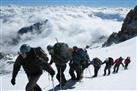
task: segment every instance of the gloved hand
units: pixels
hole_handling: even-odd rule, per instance
[[[55,74],[55,71],[53,71],[51,75],[52,78]]]
[[[13,85],[17,84],[15,82],[15,79],[13,77],[11,80],[11,84]]]
[[[53,77],[55,75],[55,71],[52,69],[50,72],[51,77]]]
[[[55,75],[51,75],[52,79],[54,76]]]

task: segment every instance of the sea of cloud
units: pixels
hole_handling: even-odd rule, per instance
[[[104,41],[106,40],[109,35],[113,32],[118,32],[121,28],[123,21],[123,20],[130,9],[128,8],[102,8],[104,7],[97,8],[82,6],[40,6],[42,7],[36,6],[4,6],[0,7],[1,14],[0,15],[0,22],[1,26],[0,31],[1,38],[0,39],[0,46],[2,50],[0,51],[7,52],[15,53],[20,50],[19,49],[20,45],[26,43],[34,47],[41,46],[45,51],[47,45],[54,45],[56,42],[56,38],[61,42],[65,42],[69,44],[70,46],[71,47],[75,45],[79,46],[80,47],[84,47],[87,45],[92,45],[93,41],[97,42],[100,38],[100,37],[104,36]],[[44,26],[41,34],[33,33],[28,33],[21,35],[21,39],[18,44],[14,45],[10,44],[12,40],[17,38],[18,32],[20,28],[24,27],[29,26],[35,23],[40,22],[45,20],[47,19],[48,21]]]

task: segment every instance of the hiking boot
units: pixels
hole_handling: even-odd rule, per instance
[[[61,87],[65,86],[66,82],[67,83],[66,79],[65,81],[57,85],[57,87],[60,87],[61,84]]]
[[[108,77],[110,74],[107,74]]]
[[[97,77],[97,75],[93,75],[95,76],[92,76],[92,78]]]
[[[77,78],[72,78],[69,80],[71,80],[75,81],[76,79]]]
[[[82,80],[83,77],[82,76],[75,79],[78,81]]]

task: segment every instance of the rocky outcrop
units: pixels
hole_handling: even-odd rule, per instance
[[[0,61],[3,57],[4,59],[4,55],[1,51],[0,53]]]
[[[38,34],[42,32],[41,30],[43,25],[45,25],[46,24],[48,20],[44,20],[46,21],[38,22],[30,26],[21,28],[18,32],[19,35],[22,35],[29,32],[33,33],[34,32],[38,33]]]
[[[13,38],[11,43],[9,44],[14,45],[19,44],[17,43],[21,40],[21,36],[24,34],[29,33],[36,34],[40,34],[42,32],[46,25],[48,21],[47,19],[44,21],[38,22],[26,27],[24,27],[19,30],[18,31],[17,36],[14,38]]]
[[[105,47],[103,46],[109,46],[113,44],[113,43],[117,43],[116,44],[127,40],[136,36],[137,36],[137,7],[136,5],[134,9],[129,11],[129,12],[124,20],[124,22],[122,26],[121,31],[120,31],[117,33],[112,33],[109,37],[107,41],[101,46]]]

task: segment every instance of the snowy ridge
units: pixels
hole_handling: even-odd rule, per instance
[[[83,82],[77,82],[73,87],[73,89],[69,88],[67,89],[68,91],[71,90],[75,91],[76,90],[136,90],[136,60],[137,60],[136,56],[136,51],[137,37],[136,37],[122,43],[110,46],[110,47],[103,48],[89,49],[88,51],[91,60],[95,57],[99,57],[102,61],[105,60],[106,57],[110,56],[114,58],[115,59],[121,56],[124,58],[125,58],[128,56],[132,57],[131,58],[131,63],[129,66],[128,70],[124,70],[121,65],[118,73],[116,74],[112,74],[109,76],[102,76],[103,74],[104,65],[102,66],[97,78],[91,78],[91,77],[93,74],[93,69],[92,64],[84,73],[84,77],[82,81]],[[18,74],[16,82],[17,83],[14,87],[10,84],[11,74],[3,76],[1,76],[0,82],[1,82],[0,84],[2,91],[13,91],[15,90],[24,91],[25,85],[27,83],[27,79],[25,74],[22,71]],[[47,91],[52,88],[52,86],[51,82],[47,73],[45,72],[41,77],[39,81],[38,80],[38,84],[42,87],[43,91]],[[68,73],[69,67],[68,65],[67,68],[65,71],[65,75],[67,79],[70,79],[70,77]],[[54,76],[55,81],[55,85],[59,84]],[[55,67],[54,65],[51,66]],[[88,71],[89,69],[90,71],[90,72]]]

